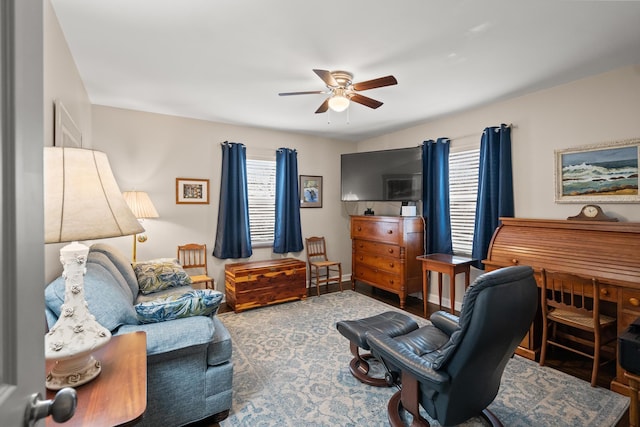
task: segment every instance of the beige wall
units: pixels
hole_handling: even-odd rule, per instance
[[[517,217],[553,219],[563,219],[576,214],[585,203],[555,203],[554,169],[555,150],[585,145],[640,138],[640,65],[624,68],[552,88],[433,121],[397,132],[358,143],[358,151],[380,150],[400,146],[416,145],[425,140],[446,137],[452,138],[452,150],[479,144],[481,133],[484,127],[512,123],[512,155],[514,175],[515,213]],[[606,213],[623,221],[640,221],[640,206],[636,203],[598,203]],[[459,310],[463,293],[462,275],[456,282],[457,306]],[[377,214],[396,208],[383,203],[371,203]],[[448,286],[444,286],[444,301],[449,307]],[[430,291],[429,301],[437,302],[437,293]],[[478,276],[478,271],[474,271],[472,277]]]
[[[640,137],[640,65],[624,68],[513,99],[500,102],[358,143],[358,151],[380,150],[397,146],[414,146],[425,140],[446,137],[452,138],[452,150],[479,143],[482,130],[486,127],[512,123],[512,154],[514,174],[515,208],[516,216],[530,218],[562,219],[577,214],[583,203],[572,204],[554,202],[554,150]],[[598,203],[606,213],[626,221],[640,221],[640,209],[638,204],[620,203]]]
[[[322,235],[326,236],[330,257],[342,261],[345,274],[350,273],[351,257],[351,245],[349,237],[348,217],[340,201],[340,154],[355,150],[353,143],[184,118],[101,106],[93,106],[93,147],[108,154],[112,168],[122,191],[135,190],[146,191],[150,196],[161,218],[145,220],[143,224],[147,231],[148,241],[138,245],[138,260],[175,256],[177,245],[192,242],[206,243],[210,254],[214,247],[217,221],[220,181],[221,150],[220,143],[226,141],[243,143],[247,148],[247,156],[274,157],[276,148],[286,147],[298,150],[298,174],[323,176],[323,208],[301,208],[302,236]],[[210,179],[210,205],[176,205],[175,200],[175,181],[176,177]],[[209,255],[209,272],[216,281],[218,289],[224,290],[224,264],[243,260],[219,260]],[[254,255],[248,260],[259,260],[282,257],[268,248],[254,248]],[[132,236],[107,240],[128,254],[132,254]],[[302,252],[287,255],[305,260],[306,255]]]
[[[45,0],[43,11],[44,43],[44,108],[45,146],[53,146],[54,124],[54,103],[56,99],[60,100],[68,111],[76,124],[82,132],[83,148],[91,147],[92,126],[91,121],[91,104],[87,92],[78,72],[75,62],[72,57],[55,13],[49,0]]]
[[[554,150],[640,137],[640,65],[621,69],[439,119],[356,144],[320,138],[98,106],[92,107],[50,3],[46,0],[44,8],[45,128],[45,145],[53,145],[53,99],[61,99],[83,132],[83,146],[107,152],[121,190],[134,189],[148,191],[162,217],[143,223],[148,232],[149,241],[138,245],[139,260],[173,255],[178,244],[190,241],[205,242],[212,251],[215,238],[220,172],[220,142],[227,140],[246,144],[248,156],[268,154],[283,146],[298,149],[299,173],[324,176],[323,209],[301,209],[303,236],[322,234],[328,237],[330,256],[343,261],[343,271],[348,275],[351,270],[351,249],[348,226],[349,215],[362,213],[369,206],[379,214],[398,214],[399,203],[340,203],[339,158],[341,153],[415,146],[425,140],[446,136],[452,138],[452,150],[478,145],[482,128],[513,122],[512,133],[516,215],[520,217],[561,219],[576,214],[583,203],[561,204],[554,202]],[[211,204],[188,206],[175,204],[175,177],[210,178]],[[597,203],[609,214],[626,221],[640,221],[638,204]],[[46,245],[46,280],[52,280],[61,270],[57,260],[59,245]],[[223,262],[210,256],[211,272],[223,290]],[[132,237],[124,237],[109,241],[130,254]],[[252,259],[267,259],[275,256],[270,249],[255,249]],[[290,254],[303,259],[304,253]]]
[[[44,0],[43,5],[43,54],[44,146],[50,146],[54,145],[54,103],[56,99],[60,100],[68,111],[76,124],[82,132],[83,146],[90,148],[92,132],[91,115],[91,105],[87,93],[69,49],[51,4],[49,0]],[[56,278],[63,271],[59,259],[59,251],[63,244],[46,244],[45,249],[45,282],[47,283]]]

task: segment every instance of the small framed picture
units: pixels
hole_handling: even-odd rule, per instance
[[[314,176],[300,175],[299,180],[300,202],[300,208],[322,208],[322,176]]]
[[[180,178],[176,178],[176,204],[209,204],[209,179]]]

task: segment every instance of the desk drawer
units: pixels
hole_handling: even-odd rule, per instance
[[[357,256],[364,253],[377,254],[389,257],[398,258],[400,257],[400,246],[363,240],[355,240],[354,242]]]
[[[622,309],[626,311],[636,312],[640,317],[640,290],[624,288],[622,290]]]
[[[353,219],[351,234],[353,239],[362,239],[378,241],[393,244],[399,244],[402,240],[402,236],[400,230],[400,224],[396,221],[373,221]]]

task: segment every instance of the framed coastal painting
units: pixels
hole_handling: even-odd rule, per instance
[[[638,168],[638,163],[640,155],[640,139],[629,140],[560,150],[556,150],[555,167],[556,202],[567,203],[601,202],[606,203],[640,203]]]
[[[300,175],[299,180],[300,202],[300,208],[322,208],[322,176],[316,176]]]
[[[181,178],[176,178],[176,204],[209,204],[209,179]]]

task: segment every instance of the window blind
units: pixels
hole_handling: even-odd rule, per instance
[[[253,246],[265,245],[269,245],[273,244],[274,235],[275,213],[275,188],[276,166],[275,160],[267,160],[247,159],[246,162],[250,228],[251,228],[251,241]]]
[[[453,250],[455,254],[471,256],[472,251],[478,182],[480,149],[474,149],[450,153],[449,160],[450,194],[450,210]]]

